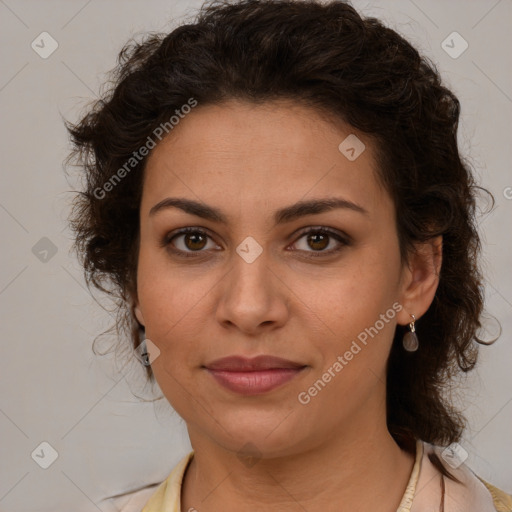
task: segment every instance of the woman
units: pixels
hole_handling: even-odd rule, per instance
[[[465,422],[443,393],[457,372],[470,370],[476,364],[479,321],[483,306],[478,258],[480,243],[475,224],[475,182],[457,149],[458,99],[443,84],[434,66],[398,34],[342,2],[244,1],[233,4],[218,2],[203,7],[195,23],[124,46],[110,92],[77,124],[68,126],[75,146],[73,154],[84,168],[87,186],[77,199],[72,221],[88,282],[119,297],[120,313],[131,329],[133,347],[173,408],[185,420],[193,449],[158,488],[135,493],[124,509],[148,512],[211,511],[477,511],[512,510],[512,497],[477,477],[464,463],[467,452],[459,443]]]

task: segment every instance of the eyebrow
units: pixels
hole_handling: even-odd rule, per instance
[[[286,223],[307,215],[318,214],[338,208],[345,208],[368,216],[368,211],[359,205],[346,199],[338,198],[323,198],[325,199],[308,200],[304,200],[278,210],[274,214],[274,219],[275,225]],[[170,197],[161,201],[152,207],[149,212],[149,216],[153,216],[159,212],[169,208],[177,208],[187,213],[218,223],[228,224],[228,217],[223,214],[219,209],[194,200],[183,198],[174,198]]]

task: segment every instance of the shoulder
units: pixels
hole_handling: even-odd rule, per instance
[[[98,504],[103,512],[140,512],[144,506],[161,484],[157,483],[152,485],[125,493],[107,498]]]
[[[457,452],[458,445],[455,445],[455,450],[449,450],[426,443],[423,443],[424,450],[422,459],[420,477],[418,483],[416,500],[420,502],[428,497],[434,503],[442,497],[443,491],[445,496],[445,511],[450,512],[465,512],[472,510],[483,512],[512,512],[512,496],[488,483],[476,475],[464,462],[466,454]],[[444,471],[450,473],[456,480],[443,476]]]
[[[490,493],[497,512],[512,512],[512,495],[508,494],[502,490],[490,484],[484,480],[482,478],[478,477],[481,482],[483,483]]]
[[[164,481],[136,490],[116,496],[110,498],[101,503],[102,511],[108,512],[179,512],[180,508],[180,504],[181,486],[184,474],[195,452],[191,451],[178,462],[169,475]]]

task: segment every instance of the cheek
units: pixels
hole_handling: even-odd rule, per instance
[[[356,364],[351,362],[351,366],[365,365],[381,372],[391,346],[396,324],[396,314],[402,307],[397,301],[399,289],[400,264],[399,259],[390,247],[387,259],[380,255],[386,253],[376,247],[372,250],[360,251],[341,269],[331,275],[323,288],[324,293],[310,294],[312,307],[328,328],[325,332],[333,342],[324,345],[326,361],[323,362],[329,367],[338,355],[342,355],[352,347],[353,355],[347,354]],[[307,289],[307,282],[303,280],[303,291]]]
[[[191,287],[182,276],[180,272],[171,268],[163,250],[154,248],[143,239],[138,263],[137,276],[137,290],[146,325],[146,331],[150,330],[160,336],[167,331],[170,331],[187,310],[195,288]]]
[[[198,309],[197,300],[189,300],[174,289],[158,289],[161,284],[157,286],[149,286],[146,290],[142,289],[140,293],[140,300],[144,310],[144,317],[146,325],[146,337],[156,344],[160,351],[160,357],[168,369],[180,369],[185,361],[192,360],[195,353],[193,343],[201,338],[200,334],[201,324],[204,320],[204,314],[200,315]]]
[[[377,248],[373,251],[361,251],[355,252],[344,262],[343,266],[324,274],[321,279],[311,282],[307,279],[302,280],[302,293],[306,293],[306,289],[315,290],[313,294],[309,292],[311,300],[319,314],[324,313],[341,325],[365,325],[371,320],[375,320],[391,306],[397,296],[399,277],[399,262],[394,258],[383,259],[379,256]]]
[[[174,375],[184,374],[186,368],[201,365],[208,356],[208,347],[215,346],[215,339],[208,339],[208,331],[205,327],[213,314],[208,295],[214,292],[216,281],[220,276],[206,269],[203,275],[193,274],[184,269],[178,269],[171,266],[166,258],[148,250],[147,252],[141,251],[138,270],[138,296],[144,318],[146,329],[146,335],[160,350],[159,359],[153,364],[156,377],[159,365]],[[204,347],[200,351],[200,344]]]

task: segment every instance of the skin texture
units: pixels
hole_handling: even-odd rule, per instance
[[[441,238],[418,247],[407,264],[401,264],[393,202],[376,177],[372,141],[349,126],[333,125],[313,109],[284,101],[256,105],[232,100],[217,106],[198,106],[152,151],[146,165],[140,214],[140,243],[135,314],[160,352],[151,365],[164,395],[186,423],[195,456],[185,476],[182,492],[182,510],[215,511],[313,511],[366,510],[396,511],[412,469],[413,457],[400,449],[386,428],[385,370],[396,324],[407,325],[413,312],[417,320],[426,312],[435,294],[441,262]],[[243,396],[222,388],[202,366],[228,355],[254,356],[266,353],[298,362],[309,367],[288,383],[263,395]],[[403,307],[307,405],[297,400],[298,394],[309,389],[365,329],[371,326],[397,302]],[[342,208],[308,215],[274,227],[274,211],[300,201],[338,197],[359,204],[367,213]],[[169,196],[191,199],[220,209],[230,221],[226,225],[167,207],[150,216],[150,208]],[[337,147],[352,132],[367,146],[355,161],[349,161]],[[251,264],[244,260],[235,250],[250,235],[263,250]],[[324,227],[350,238],[348,246],[331,236],[320,241],[301,232],[310,227]],[[189,240],[186,235],[168,236],[183,227],[201,227],[210,237]],[[194,255],[188,258],[175,255],[170,247]],[[252,464],[240,455],[256,455]],[[324,254],[339,246],[341,251]],[[167,235],[168,246],[160,245]]]

